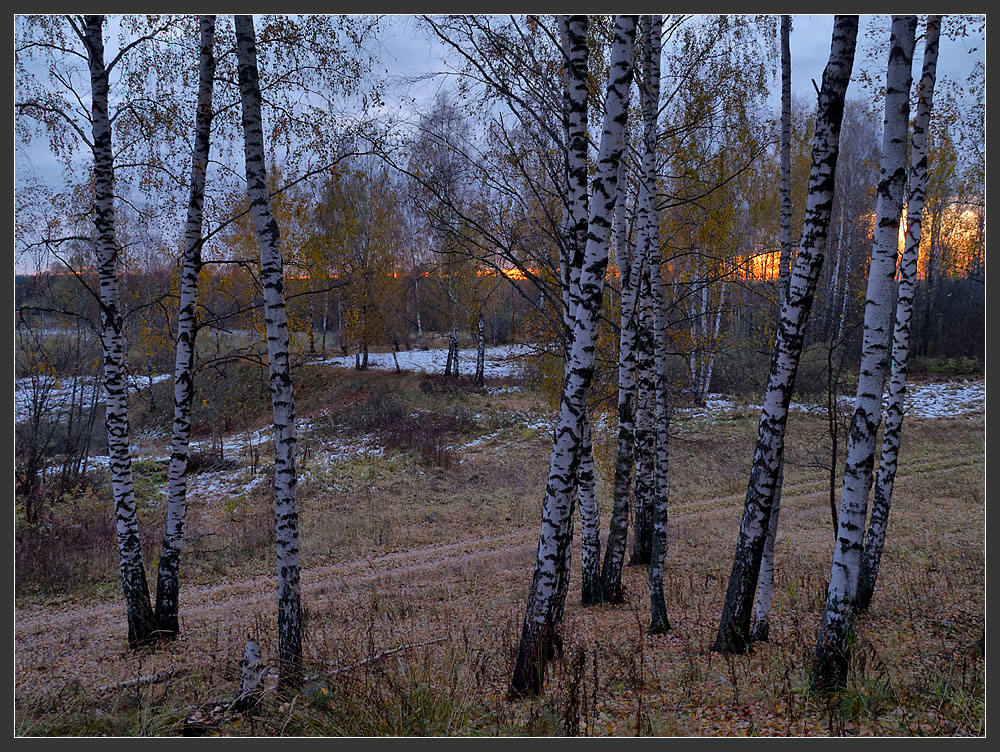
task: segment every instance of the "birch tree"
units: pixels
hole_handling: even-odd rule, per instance
[[[628,160],[623,159],[619,166],[615,212],[615,250],[621,290],[618,362],[618,426],[612,507],[609,525],[609,531],[601,573],[601,586],[602,600],[607,603],[620,603],[624,599],[621,582],[626,546],[634,462],[636,397],[635,389],[636,377],[635,345],[637,333],[636,317],[639,288],[646,259],[644,254],[634,252],[630,246],[626,221],[626,205]]]
[[[135,647],[155,640],[157,629],[142,559],[130,456],[127,369],[126,324],[120,282],[126,248],[119,238],[121,215],[116,197],[127,195],[134,199],[163,185],[159,162],[172,146],[174,134],[165,115],[163,57],[156,54],[155,44],[180,23],[177,18],[154,16],[122,19],[124,42],[105,57],[104,15],[80,16],[32,16],[18,18],[17,50],[18,96],[15,109],[43,127],[53,154],[65,164],[68,195],[78,188],[91,193],[93,233],[68,230],[68,237],[57,237],[59,231],[74,221],[66,216],[60,228],[43,227],[43,243],[55,256],[61,243],[81,241],[94,246],[97,263],[97,289],[70,267],[99,304],[105,414],[121,576],[128,624],[128,646]],[[80,171],[79,151],[86,152],[92,169]],[[134,212],[137,201],[119,202]],[[162,197],[161,208],[167,212],[170,197]],[[126,166],[126,178],[121,181],[118,165]],[[133,184],[128,175],[140,176]]]
[[[128,397],[124,366],[125,356],[124,321],[119,292],[119,249],[116,237],[114,196],[114,164],[111,121],[109,115],[109,73],[113,65],[107,65],[104,58],[103,15],[84,16],[80,26],[72,22],[87,51],[91,84],[91,110],[94,187],[94,213],[101,308],[101,339],[103,348],[109,464],[111,472],[121,573],[128,623],[128,644],[133,647],[150,642],[156,636],[156,620],[151,604],[141,552],[129,447]]]
[[[167,635],[179,632],[178,614],[179,565],[187,503],[186,499],[188,454],[191,425],[190,415],[193,395],[193,367],[195,347],[198,280],[201,267],[202,223],[206,176],[209,158],[215,59],[214,51],[215,17],[207,14],[200,20],[200,59],[194,146],[192,156],[190,191],[184,235],[184,252],[182,261],[176,354],[174,374],[174,407],[170,461],[168,471],[168,505],[166,525],[159,564],[156,594],[156,619],[161,633]]]
[[[778,323],[743,513],[718,633],[712,650],[723,652],[744,652],[748,646],[751,614],[775,488],[782,455],[789,404],[828,234],[845,94],[853,65],[858,25],[857,16],[835,16],[830,57],[824,70],[818,103],[805,217],[799,248]]]
[[[791,21],[789,15],[782,15],[780,31],[782,75],[780,153],[780,222],[779,289],[779,310],[785,299],[789,275],[792,250],[791,161],[791,68],[789,40]],[[769,616],[773,592],[774,552],[777,533],[783,477],[783,463],[782,459],[776,482],[770,518],[768,523],[757,590],[757,603],[753,624],[752,640],[767,641],[769,632]]]
[[[572,512],[588,391],[593,376],[596,329],[601,308],[608,257],[608,243],[616,193],[617,169],[623,152],[626,94],[631,84],[636,22],[634,17],[616,16],[603,124],[589,215],[587,239],[579,283],[580,297],[573,321],[574,334],[558,416],[542,513],[541,529],[535,565],[510,690],[513,696],[536,694],[540,691],[547,661],[554,649],[553,639],[560,627],[556,617],[562,613],[558,602],[559,582],[567,563],[569,518]]]
[[[246,164],[247,190],[261,254],[261,281],[264,299],[271,396],[274,418],[274,507],[277,545],[279,680],[287,684],[297,684],[301,671],[302,651],[298,525],[294,452],[296,436],[292,387],[289,359],[289,338],[285,307],[280,231],[271,211],[268,193],[261,111],[261,97],[256,58],[255,36],[252,16],[235,16],[235,23]]]
[[[653,15],[640,18],[642,46],[640,92],[640,103],[643,121],[642,177],[640,199],[640,224],[644,229],[641,235],[648,264],[649,300],[652,321],[651,344],[654,357],[653,377],[654,427],[653,437],[654,457],[652,492],[650,501],[651,513],[649,576],[648,581],[651,609],[650,633],[663,633],[670,629],[663,589],[663,576],[667,547],[667,502],[669,419],[667,400],[668,386],[666,364],[666,316],[661,269],[661,246],[659,232],[659,215],[657,211],[657,174],[656,170],[662,26],[662,16]]]
[[[884,429],[870,520],[866,535],[855,608],[860,611],[867,610],[875,588],[891,503],[897,465],[903,416],[903,401],[906,389],[907,365],[921,231],[921,221],[927,174],[926,135],[930,119],[935,81],[942,16],[932,15],[927,17],[921,78],[917,92],[917,111],[913,126],[907,203],[905,246],[899,268],[896,309],[891,358],[891,373]]]
[[[823,618],[817,641],[813,679],[818,686],[844,686],[848,662],[848,633],[856,595],[864,540],[868,495],[872,479],[877,429],[881,419],[881,402],[888,361],[899,227],[906,177],[906,154],[912,60],[917,16],[893,16],[887,73],[881,165],[876,208],[876,221],[868,278],[861,363],[854,412],[849,434],[837,534]]]
[[[652,555],[653,503],[656,455],[655,440],[655,365],[652,298],[651,288],[653,275],[659,267],[651,269],[650,232],[648,208],[641,215],[638,253],[646,257],[646,263],[640,275],[636,315],[635,365],[636,375],[636,412],[633,432],[635,485],[633,522],[633,545],[629,566],[648,565]],[[644,195],[648,190],[647,178],[643,173],[641,190]],[[649,204],[645,195],[639,201]]]
[[[589,201],[587,154],[589,146],[587,134],[588,106],[588,19],[585,15],[559,16],[560,45],[563,58],[563,92],[565,147],[565,182],[566,186],[560,266],[562,277],[564,313],[567,341],[570,347],[574,334],[573,323],[577,318],[581,292],[579,286],[587,240]],[[581,522],[581,601],[585,606],[600,602],[600,523],[594,480],[594,468],[589,417],[585,410],[583,417],[582,440],[579,447],[581,454],[577,469],[577,493]],[[569,534],[572,535],[572,514]]]

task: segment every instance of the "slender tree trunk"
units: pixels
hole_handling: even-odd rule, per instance
[[[912,59],[917,18],[913,16],[893,16],[890,42],[881,166],[876,209],[876,226],[868,279],[862,354],[855,408],[848,440],[837,535],[823,619],[818,635],[814,671],[814,682],[821,687],[843,686],[846,681],[848,662],[848,634],[856,596],[875,450],[876,434],[881,416],[881,405],[889,348],[899,225],[906,179],[906,153]]]
[[[477,322],[477,351],[476,364],[474,378],[474,384],[479,387],[483,387],[485,384],[484,370],[485,360],[485,323],[481,310]]]
[[[714,365],[715,351],[721,329],[721,324],[724,312],[724,306],[726,287],[724,279],[720,281],[719,294],[719,306],[716,311],[712,337],[706,358],[702,381],[700,386],[701,402],[703,405],[710,391],[711,379]]]
[[[348,348],[345,340],[343,322],[342,299],[342,294],[338,291],[337,300],[337,316],[338,338],[338,345],[341,349],[342,355],[346,356],[348,352]]]
[[[652,400],[655,404],[653,418],[654,430],[650,440],[654,447],[652,491],[650,501],[650,551],[648,584],[651,608],[650,633],[663,633],[670,629],[663,587],[663,576],[667,547],[669,412],[667,401],[666,343],[666,324],[660,251],[656,158],[658,110],[659,105],[662,20],[661,15],[641,16],[642,44],[642,73],[640,85],[640,101],[644,125],[639,214],[640,218],[642,250],[647,259],[648,298],[651,315],[650,349],[653,353],[653,385]]]
[[[284,295],[280,232],[271,210],[267,191],[263,133],[260,108],[261,98],[256,58],[255,36],[252,16],[235,16],[238,68],[242,106],[242,121],[245,140],[247,188],[261,253],[261,279],[264,297],[271,393],[274,418],[275,473],[274,477],[278,588],[278,626],[279,682],[295,685],[300,680],[302,659],[298,521],[294,451],[296,439],[293,398],[289,359],[289,340]]]
[[[414,275],[414,303],[418,342],[419,349],[425,349],[423,331],[421,322],[420,309],[419,284],[419,272],[415,268]]]
[[[928,16],[921,79],[918,91],[917,111],[913,129],[905,248],[900,267],[893,342],[888,404],[871,516],[862,557],[856,605],[858,611],[867,611],[875,588],[885,536],[898,460],[907,374],[907,364],[921,230],[921,221],[927,175],[926,131],[929,123],[935,83],[941,16]]]
[[[790,156],[791,65],[789,40],[791,21],[789,15],[782,15],[781,23],[782,98],[780,158],[780,238],[778,306],[780,310],[785,300],[789,277],[792,247]],[[757,592],[757,605],[754,618],[751,640],[764,641],[768,640],[770,607],[773,595],[774,551],[777,534],[783,477],[783,457],[778,468],[778,478],[774,488],[774,497],[765,540]],[[835,268],[840,268],[839,239],[838,239],[838,256]]]
[[[608,233],[614,211],[618,163],[622,156],[626,95],[632,75],[632,57],[635,35],[635,17],[616,16],[597,175],[594,181],[586,248],[580,279],[580,301],[575,322],[573,344],[558,417],[542,514],[541,529],[535,565],[510,690],[513,696],[538,694],[554,638],[561,626],[554,619],[562,611],[557,597],[559,581],[566,566],[569,537],[566,533],[573,506],[588,391],[593,376],[596,333],[601,306],[608,258]]]
[[[757,595],[757,604],[754,615],[753,628],[750,641],[767,641],[769,636],[769,616],[773,596],[774,578],[774,553],[780,509],[781,491],[783,480],[783,461],[779,461],[778,479],[775,484],[774,497],[762,555]]]
[[[656,408],[656,459],[652,522],[653,526],[649,582],[651,609],[651,621],[648,631],[652,634],[670,631],[663,588],[663,578],[667,549],[669,432],[668,381],[666,367],[666,320],[663,289],[659,266],[653,269],[652,291],[656,345],[656,386],[655,390]],[[658,40],[660,24],[654,23],[653,28]]]
[[[314,330],[315,316],[315,279],[310,272],[309,281],[310,294],[308,295],[309,301],[308,334],[309,350],[310,354],[315,354],[315,334]]]
[[[131,648],[146,644],[155,639],[157,630],[142,558],[130,457],[127,383],[124,368],[126,354],[123,313],[121,309],[118,276],[120,258],[117,244],[114,199],[114,171],[111,122],[109,116],[109,87],[108,70],[105,65],[102,29],[104,17],[91,15],[84,18],[83,39],[88,53],[92,95],[91,110],[94,168],[94,208],[101,317],[101,337],[103,352],[109,463],[114,501],[120,566],[128,625],[128,643]]]
[[[215,60],[214,53],[215,16],[202,16],[198,98],[195,129],[195,144],[192,156],[191,183],[185,230],[185,245],[181,275],[177,344],[175,362],[175,387],[171,455],[168,473],[168,502],[166,526],[159,563],[156,593],[156,618],[162,635],[178,634],[179,564],[186,510],[187,467],[191,425],[190,414],[193,396],[193,366],[195,350],[198,279],[201,263],[203,203],[209,154]]]
[[[655,367],[653,348],[653,313],[651,305],[651,271],[648,262],[642,272],[639,292],[636,346],[637,406],[634,431],[635,452],[635,493],[632,555],[629,562],[630,566],[649,564],[652,556],[653,504],[655,477]],[[638,252],[648,255],[646,247],[648,241],[643,236]]]
[[[325,357],[327,350],[327,334],[329,321],[330,305],[330,292],[328,289],[324,295],[324,312],[322,322],[321,347],[321,352]],[[328,272],[325,272],[328,283],[329,277]]]
[[[615,214],[616,261],[619,271],[621,291],[618,368],[618,431],[614,481],[613,501],[607,543],[601,573],[602,600],[607,603],[620,603],[623,599],[621,583],[626,547],[634,457],[634,441],[636,392],[635,352],[637,303],[645,256],[641,253],[630,253],[626,222],[627,160],[622,158],[619,168]]]
[[[601,600],[600,518],[596,499],[595,476],[590,423],[589,418],[585,412],[583,424],[583,439],[580,450],[581,454],[577,476],[578,496],[581,524],[581,603],[585,606],[600,604]]]
[[[751,613],[781,457],[789,404],[809,315],[822,262],[829,222],[845,94],[853,64],[858,24],[858,16],[837,16],[834,21],[830,58],[824,71],[818,104],[805,218],[797,257],[789,282],[787,297],[782,308],[775,340],[743,514],[719,629],[713,649],[722,652],[744,652],[748,645]]]
[[[566,345],[567,352],[571,350],[574,335],[573,324],[580,301],[580,278],[586,246],[589,205],[587,161],[588,67],[588,18],[583,15],[558,17],[560,44],[564,59],[563,72],[563,118],[564,122],[566,203],[564,207],[560,272]],[[581,521],[581,601],[584,606],[600,603],[600,525],[596,494],[589,418],[584,410],[582,438],[577,469],[577,498]],[[567,569],[558,600],[564,600],[569,580]],[[565,534],[572,537],[572,516]],[[568,376],[568,357],[563,378]]]

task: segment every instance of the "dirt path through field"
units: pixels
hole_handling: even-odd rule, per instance
[[[223,643],[229,651],[239,638],[235,636],[257,620],[268,625],[272,618],[275,577],[258,576],[234,582],[181,587],[182,638],[140,658],[125,651],[125,615],[118,598],[80,604],[48,606],[31,603],[16,607],[16,691],[34,695],[51,693],[74,679],[91,686],[115,683],[133,677],[135,669],[147,673],[189,665],[200,656],[216,659]],[[516,565],[527,579],[538,533],[537,524],[494,536],[476,537],[339,563],[307,567],[302,572],[303,602],[313,613],[321,613],[353,591],[384,582],[412,585],[435,581],[473,565],[493,576]],[[728,514],[737,520],[741,507],[742,493],[676,504],[671,509],[671,526],[692,517],[719,516],[720,525]],[[816,497],[827,492],[820,480],[791,484],[783,498],[783,514],[793,514],[823,504]],[[983,453],[938,458],[900,468],[899,477],[983,465]],[[214,647],[205,635],[214,634]]]

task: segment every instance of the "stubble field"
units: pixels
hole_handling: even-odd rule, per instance
[[[407,735],[984,735],[984,421],[983,414],[907,420],[882,570],[871,610],[856,624],[848,688],[836,696],[811,691],[809,671],[832,553],[828,474],[822,465],[825,416],[797,411],[790,422],[770,640],[745,657],[711,653],[739,524],[758,411],[734,407],[711,414],[679,410],[672,424],[669,544],[664,582],[671,632],[650,637],[646,567],[626,567],[624,606],[579,606],[578,547],[565,615],[563,655],[552,663],[543,697],[510,703],[505,696],[532,569],[549,452],[551,408],[538,393],[513,385],[486,389],[427,375],[340,371],[328,367],[306,370],[295,386],[300,403],[299,482],[306,680],[298,693],[268,691],[250,712],[238,713],[228,707],[238,691],[239,663],[248,634],[260,640],[265,661],[276,656],[273,549],[266,445],[205,457],[194,473],[181,587],[181,636],[144,651],[126,651],[124,609],[116,582],[113,541],[102,525],[101,488],[59,511],[61,524],[85,537],[47,557],[38,551],[45,539],[19,538],[16,612],[16,734]],[[158,488],[166,464],[154,457],[137,463],[147,571],[153,573],[164,511]],[[606,533],[614,440],[608,420],[594,420],[599,502]]]

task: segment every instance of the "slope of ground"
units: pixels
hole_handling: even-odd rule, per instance
[[[983,416],[907,419],[883,568],[871,612],[858,621],[848,690],[832,698],[810,692],[808,675],[832,548],[821,416],[798,412],[790,423],[789,454],[779,540],[771,640],[743,658],[710,653],[730,568],[756,426],[755,410],[729,406],[718,414],[678,413],[671,450],[671,507],[666,592],[672,632],[647,636],[648,600],[644,567],[625,569],[626,605],[582,609],[575,579],[566,606],[564,654],[554,662],[542,699],[509,703],[504,697],[531,573],[550,445],[548,409],[532,393],[509,388],[484,391],[427,375],[343,372],[307,402],[317,408],[303,414],[300,448],[306,682],[300,694],[268,692],[250,715],[230,712],[246,635],[259,638],[266,660],[275,657],[273,547],[266,476],[266,441],[230,447],[224,469],[201,468],[193,477],[189,546],[182,564],[181,637],[146,651],[126,651],[124,615],[111,558],[87,582],[19,591],[16,607],[16,731],[20,734],[163,734],[198,733],[315,735],[452,734],[984,734],[984,663],[976,643],[983,634],[984,580]],[[606,528],[614,443],[608,420],[594,420],[599,499]],[[146,527],[157,531],[162,510],[153,482],[144,500]],[[151,442],[147,462],[160,473]],[[146,563],[155,572],[155,544]]]

